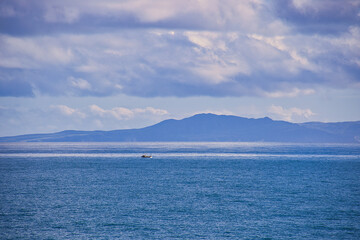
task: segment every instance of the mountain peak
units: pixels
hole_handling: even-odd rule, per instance
[[[48,134],[35,134],[0,138],[0,142],[13,142],[20,141],[43,142],[77,142],[81,141],[86,142],[130,142],[135,141],[142,142],[147,141],[151,142],[168,141],[186,141],[241,142],[291,142],[314,143],[354,143],[358,141],[360,134],[360,127],[358,123],[345,123],[301,124],[296,124],[284,121],[274,121],[268,117],[254,119],[230,115],[218,115],[211,113],[201,113],[190,117],[179,120],[169,119],[161,122],[154,125],[139,129],[116,130],[110,131],[66,131]]]

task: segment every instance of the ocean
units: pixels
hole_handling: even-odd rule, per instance
[[[360,145],[251,143],[174,143],[0,143],[0,239],[360,239]],[[144,154],[150,154],[152,158],[140,158]]]

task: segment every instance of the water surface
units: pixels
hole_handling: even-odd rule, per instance
[[[360,145],[352,145],[241,143],[0,143],[0,239],[7,239],[360,239]],[[141,159],[141,154],[151,154],[153,159]]]

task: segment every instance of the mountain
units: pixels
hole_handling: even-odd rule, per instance
[[[283,121],[275,121],[269,118],[252,119],[226,115],[203,114],[199,114],[191,117],[180,120],[169,119],[148,127],[137,129],[105,131],[75,131],[69,130],[55,133],[45,134],[33,134],[8,137],[0,137],[0,142],[129,142],[136,141],[140,142],[151,141],[157,142],[164,141],[208,141],[223,142],[227,141],[240,142],[282,142],[305,143],[353,143],[360,142],[360,121],[354,122],[325,123],[317,122],[302,123],[300,124]]]

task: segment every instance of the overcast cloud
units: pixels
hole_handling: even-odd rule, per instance
[[[155,96],[191,96],[195,95],[220,96],[261,96],[274,97],[290,93],[296,95],[315,93],[319,87],[342,88],[360,88],[360,1],[309,1],[305,0],[277,1],[246,0],[242,1],[162,1],[133,0],[129,1],[66,1],[26,1],[12,0],[1,2],[0,12],[2,25],[0,38],[1,96],[63,95],[82,96],[105,96],[121,94],[150,97]]]

